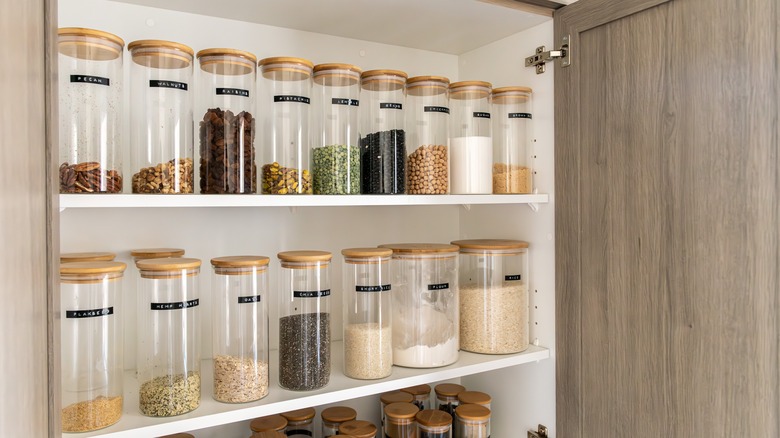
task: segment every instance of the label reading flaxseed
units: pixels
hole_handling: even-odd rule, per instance
[[[314,298],[330,296],[332,290],[328,289],[323,290],[307,291],[293,291],[293,298]]]
[[[113,315],[114,312],[113,307],[109,307],[105,308],[98,309],[80,310],[66,310],[66,318],[87,318],[105,316],[109,315]]]
[[[257,303],[261,302],[261,295],[256,295],[258,296],[239,296],[238,299],[238,304],[242,304]]]
[[[355,292],[377,292],[390,291],[391,287],[390,283],[385,285],[363,286],[356,286],[355,290],[357,291]]]
[[[186,309],[198,306],[199,304],[199,299],[195,299],[187,301],[180,302],[160,303],[150,303],[151,310],[173,310]]]

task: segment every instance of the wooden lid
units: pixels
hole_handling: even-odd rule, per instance
[[[392,391],[380,395],[380,400],[382,404],[388,405],[394,403],[411,403],[414,401],[414,397],[410,394],[406,392],[396,391]]]
[[[371,422],[363,420],[352,420],[341,424],[338,429],[340,437],[343,434],[351,435],[357,438],[374,438],[377,433],[377,427]]]
[[[456,245],[461,249],[497,250],[507,250],[528,248],[528,242],[516,240],[504,239],[472,239],[468,240],[458,240],[450,242],[454,245]]]
[[[250,438],[286,438],[285,434],[279,431],[275,430],[263,430],[265,431],[255,432],[253,433]]]
[[[234,49],[224,48],[212,48],[199,51],[196,56],[200,61],[200,67],[204,71],[214,74],[229,76],[246,75],[254,72],[256,68],[257,59],[255,55],[249,52]]]
[[[269,57],[267,58],[261,59],[258,63],[259,66],[264,66],[276,64],[296,64],[305,67],[309,69],[313,69],[313,63],[307,59],[294,57]]]
[[[225,48],[212,48],[200,50],[196,55],[196,58],[200,59],[201,57],[216,56],[233,56],[243,58],[248,60],[253,63],[257,63],[257,59],[255,55],[249,52],[235,49]]]
[[[125,43],[123,39],[116,35],[111,33],[99,30],[79,27],[64,27],[58,29],[58,36],[81,36],[98,38],[106,40],[123,47]]]
[[[112,261],[83,261],[79,262],[62,263],[60,266],[60,275],[79,276],[91,276],[98,274],[123,273],[126,268],[126,264],[122,262]]]
[[[370,70],[362,73],[361,78],[361,85],[363,89],[371,91],[393,91],[402,90],[405,86],[408,75],[403,71],[383,69],[384,70]]]
[[[321,85],[328,86],[340,86],[340,87],[357,85],[360,79],[362,69],[352,64],[330,63],[326,64],[319,64],[314,67],[314,82]]]
[[[177,434],[167,435],[159,438],[194,438],[194,435],[187,433],[175,433]]]
[[[241,268],[260,267],[267,266],[270,260],[269,257],[261,256],[225,256],[223,257],[218,257],[211,259],[211,264],[216,268]]]
[[[423,86],[448,87],[451,81],[448,78],[440,76],[415,76],[407,80],[407,88],[414,88]]]
[[[450,84],[450,90],[456,91],[461,88],[476,87],[492,88],[492,84],[490,82],[480,81],[461,81]]]
[[[319,73],[324,74],[335,73],[339,70],[347,70],[358,74],[362,74],[362,69],[352,64],[340,63],[325,63],[323,64],[319,64],[313,67],[313,70],[315,74]]]
[[[314,408],[308,407],[310,408],[305,408],[288,412],[282,413],[280,414],[289,421],[302,421],[314,418],[316,412]]]
[[[451,84],[449,88],[450,92],[450,98],[458,100],[471,100],[486,99],[490,96],[491,90],[491,85],[489,82],[477,81],[462,81]]]
[[[312,73],[313,65],[311,61],[302,58],[290,57],[272,57],[262,59],[257,63],[261,68],[264,78],[283,81],[298,81],[310,79]]]
[[[400,253],[401,254],[430,254],[452,252],[458,252],[458,247],[454,245],[448,244],[420,243],[399,243],[397,244],[383,244],[378,246],[381,248],[388,248],[392,249],[394,254]]]
[[[72,253],[64,253],[60,254],[60,263],[66,263],[88,261],[113,261],[116,255],[111,252],[74,252]]]
[[[303,263],[310,262],[329,262],[332,258],[332,253],[326,251],[310,250],[299,250],[297,251],[287,251],[278,253],[277,256],[282,262],[299,262]]]
[[[518,92],[525,93],[532,93],[532,89],[530,87],[516,86],[509,86],[507,87],[493,88],[492,92],[494,96],[499,94],[508,93],[514,93]]]
[[[452,416],[445,411],[434,409],[428,409],[418,412],[415,417],[415,418],[418,423],[424,426],[434,427],[447,426],[452,424]]]
[[[128,49],[131,53],[135,63],[146,67],[161,69],[180,69],[190,67],[195,52],[188,46],[174,42],[162,40],[139,40],[128,43]]]
[[[173,257],[180,257],[185,254],[185,250],[178,248],[146,248],[140,249],[131,250],[130,254],[137,260],[144,259],[156,258]]]
[[[357,415],[356,411],[350,407],[340,406],[325,408],[321,413],[321,418],[325,421],[332,422],[336,422],[340,423],[348,421],[355,420]]]
[[[463,386],[458,384],[446,383],[442,383],[444,384],[439,384],[434,387],[434,390],[437,396],[441,395],[447,397],[455,397],[461,392],[465,391],[467,389]]]
[[[341,251],[341,252],[344,257],[353,258],[371,258],[390,257],[393,253],[392,249],[386,248],[348,248]]]
[[[251,421],[250,426],[253,432],[272,431],[283,431],[288,423],[287,419],[281,415],[273,415],[257,418]]]
[[[124,46],[124,41],[119,37],[110,33],[94,29],[75,27],[67,27],[58,29],[58,50],[61,54],[75,58],[102,61],[113,60],[119,58],[122,54]]]
[[[419,411],[419,407],[414,404],[410,403],[397,402],[386,405],[384,409],[385,414],[388,418],[401,419],[413,419]]]
[[[176,50],[192,56],[194,55],[193,49],[186,45],[171,41],[147,39],[149,40],[137,40],[128,44],[128,50],[133,51],[139,49],[163,49]]]
[[[373,70],[366,71],[361,74],[361,80],[378,80],[377,76],[392,76],[403,77],[404,81],[408,78],[408,74],[404,72],[399,70],[385,69],[377,69]]]
[[[173,271],[185,269],[193,269],[201,267],[201,260],[194,258],[157,258],[155,259],[145,259],[137,261],[136,264],[139,269],[147,271]]]
[[[474,404],[483,405],[491,403],[491,398],[489,394],[483,392],[475,391],[462,391],[457,395],[459,403],[468,404]]]
[[[429,395],[431,391],[431,386],[426,384],[418,385],[406,388],[401,389],[400,391],[407,392],[415,396],[420,395]]]
[[[486,420],[490,418],[491,413],[490,409],[487,408],[478,404],[464,404],[459,406],[455,409],[455,413],[457,417],[464,419],[471,420]]]

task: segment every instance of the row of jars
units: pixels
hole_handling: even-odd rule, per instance
[[[409,77],[397,69],[364,71],[352,64],[314,64],[302,58],[278,57],[258,60],[251,53],[230,49],[205,49],[195,54],[189,46],[169,41],[141,40],[127,44],[131,57],[130,109],[132,173],[131,186],[132,193],[194,193],[197,164],[200,193],[337,194],[444,194],[531,193],[533,173],[530,166],[530,88],[521,87],[492,88],[490,83],[479,81],[450,82],[447,78],[435,76]],[[59,29],[60,155],[60,192],[65,193],[118,193],[124,190],[120,144],[124,40],[110,33],[82,28]],[[193,139],[193,59],[199,60],[199,113],[196,119],[198,140]],[[256,107],[262,113],[263,151],[261,159],[258,154]],[[256,106],[256,69],[261,69],[260,100]],[[195,162],[194,142],[199,144],[199,163]]]

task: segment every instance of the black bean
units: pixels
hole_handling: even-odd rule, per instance
[[[362,179],[361,190],[362,194],[403,194],[405,190],[405,163],[406,159],[405,136],[405,130],[395,130],[385,131],[369,134],[361,139],[361,175]]]

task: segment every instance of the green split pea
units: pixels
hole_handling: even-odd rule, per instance
[[[315,194],[360,194],[360,149],[356,146],[349,147],[344,145],[328,145],[321,147],[314,148],[313,155],[313,188]]]

